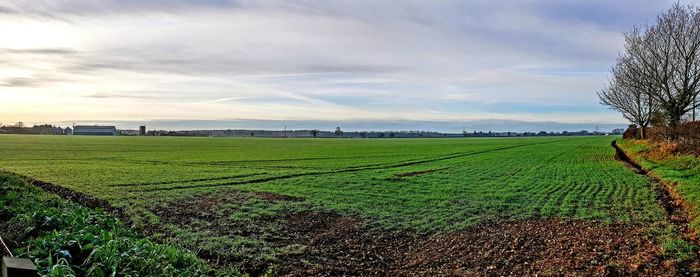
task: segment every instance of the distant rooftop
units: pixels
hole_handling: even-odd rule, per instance
[[[75,127],[76,129],[81,128],[99,129],[116,129],[116,127],[114,126],[95,125],[94,125],[76,125]]]

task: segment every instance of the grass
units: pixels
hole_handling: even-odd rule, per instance
[[[281,139],[138,137],[23,136],[0,135],[0,168],[9,171],[56,184],[107,200],[111,205],[126,209],[132,220],[142,227],[162,223],[154,211],[204,195],[225,195],[225,202],[201,213],[211,213],[185,227],[165,224],[164,230],[194,250],[220,257],[273,261],[282,253],[300,249],[275,247],[270,238],[281,225],[276,224],[291,212],[307,210],[328,210],[361,218],[375,228],[414,233],[443,233],[466,229],[480,222],[548,217],[574,218],[607,222],[650,223],[664,220],[664,213],[657,203],[657,195],[646,177],[637,175],[614,159],[614,149],[610,147],[611,137],[572,137],[473,139]],[[253,192],[267,192],[303,198],[298,202],[255,200]],[[215,226],[225,226],[229,229],[250,227],[251,231],[238,234],[223,234],[212,231]]]
[[[674,190],[688,205],[690,209],[690,214],[692,221],[689,223],[696,233],[700,233],[700,158],[689,155],[656,155],[657,146],[649,142],[633,140],[620,140],[619,144],[624,150],[632,155],[640,163],[642,167],[664,180],[674,183]]]

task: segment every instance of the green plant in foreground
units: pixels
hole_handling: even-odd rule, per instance
[[[665,255],[673,259],[678,262],[683,262],[691,260],[697,257],[696,256],[695,252],[698,248],[690,242],[680,239],[668,239],[662,243],[662,248]]]
[[[16,254],[33,259],[39,268],[41,274],[47,276],[112,276],[116,275],[137,276],[195,276],[208,274],[210,270],[206,264],[192,253],[175,246],[158,244],[139,236],[124,226],[113,216],[76,205],[44,192],[25,183],[17,177],[7,174],[0,174],[0,212],[5,218],[0,223],[0,232],[4,237],[21,242],[28,242],[28,246],[14,249]]]

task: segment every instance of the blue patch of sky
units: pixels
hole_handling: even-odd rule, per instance
[[[648,1],[626,0],[616,1],[598,0],[596,1],[556,1],[540,2],[535,5],[535,9],[543,15],[556,21],[577,23],[594,24],[602,28],[614,31],[619,31],[630,30],[632,26],[653,19],[659,11],[670,6],[673,1]],[[633,9],[635,12],[628,12]]]

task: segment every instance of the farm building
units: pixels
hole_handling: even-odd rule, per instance
[[[115,126],[96,126],[98,125],[92,126],[78,125],[74,127],[72,134],[75,135],[96,135],[109,136],[113,136],[117,134],[117,130]]]

